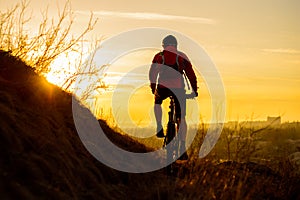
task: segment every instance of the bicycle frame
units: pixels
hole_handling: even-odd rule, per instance
[[[167,155],[167,162],[172,164],[167,166],[167,174],[173,174],[174,172],[173,162],[175,162],[178,157],[178,149],[179,145],[178,143],[177,134],[179,127],[178,120],[176,119],[175,106],[175,101],[173,96],[170,96],[170,104],[169,106],[170,110],[168,113],[168,118],[169,118],[167,126],[167,130],[166,135],[164,141],[164,147],[166,147]]]
[[[177,122],[175,111],[175,104],[174,97],[170,96],[170,106],[169,104],[170,111],[168,113],[169,120],[168,121],[167,128],[167,132],[165,138],[164,145],[168,145],[173,139],[173,138],[177,136],[177,132],[179,127],[178,120]]]

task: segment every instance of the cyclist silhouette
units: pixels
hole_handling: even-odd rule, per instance
[[[183,75],[185,73],[191,85],[195,97],[199,96],[198,95],[197,90],[197,79],[194,71],[192,67],[191,63],[188,58],[184,53],[177,50],[177,39],[173,35],[169,35],[164,38],[162,42],[163,50],[155,55],[152,62],[149,72],[150,87],[154,96],[155,103],[154,107],[154,111],[157,125],[157,129],[156,136],[160,138],[164,137],[162,122],[162,110],[161,105],[163,101],[170,96],[174,96],[175,104],[175,111],[179,126],[179,136],[180,152],[184,152],[179,159],[182,160],[187,160],[188,156],[186,152],[185,143],[187,129],[186,118],[185,120],[186,110],[186,105],[185,88]]]

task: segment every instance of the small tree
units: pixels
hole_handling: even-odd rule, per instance
[[[29,3],[25,0],[22,1],[22,2],[16,5],[11,9],[9,9],[5,12],[0,12],[0,49],[11,52],[11,54],[21,59],[34,68],[36,72],[43,75],[49,72],[51,63],[59,56],[64,53],[73,52],[77,52],[81,55],[81,44],[85,35],[92,30],[98,20],[93,18],[92,12],[86,27],[78,36],[74,37],[71,33],[71,29],[74,23],[74,16],[72,11],[70,2],[67,1],[62,10],[58,12],[58,20],[50,19],[48,17],[48,11],[47,9],[42,12],[42,20],[38,27],[38,31],[30,30],[26,30],[27,25],[32,20],[31,16],[27,16],[28,8]]]
[[[91,13],[85,29],[75,37],[71,34],[71,30],[74,24],[74,17],[70,1],[66,2],[62,10],[58,10],[58,19],[49,19],[48,14],[48,8],[42,12],[42,20],[36,30],[28,30],[28,26],[32,19],[28,12],[28,1],[24,0],[5,12],[0,12],[0,50],[9,51],[12,55],[17,57],[35,69],[38,74],[45,76],[51,70],[51,64],[60,56],[65,55],[67,60],[69,54],[76,54],[76,60],[57,70],[54,74],[59,74],[61,70],[67,69],[68,67],[74,69],[71,71],[64,71],[65,79],[59,86],[63,89],[74,93],[81,102],[89,107],[93,105],[86,102],[94,97],[96,90],[109,88],[103,81],[104,71],[107,66],[96,66],[94,62],[94,55],[89,52],[95,52],[100,40],[92,41],[87,52],[84,52],[84,38],[88,33],[92,31],[97,21]],[[76,89],[74,84],[78,80],[79,84]],[[81,92],[76,93],[77,90]],[[84,59],[90,57],[86,60]]]

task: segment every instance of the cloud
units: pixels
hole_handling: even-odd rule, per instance
[[[275,49],[262,49],[263,52],[272,53],[287,54],[300,54],[300,51],[298,50],[292,49],[288,49],[279,48]]]
[[[175,21],[195,23],[208,24],[215,24],[216,22],[215,20],[208,18],[195,17],[176,15],[169,15],[157,13],[141,12],[126,12],[106,11],[94,11],[93,14],[99,16],[103,16],[123,18],[139,20],[149,20],[170,21]],[[88,11],[76,11],[76,13],[85,15],[89,15],[92,13]]]
[[[111,86],[115,88],[115,87],[124,88],[134,88],[134,87],[146,84],[150,83],[149,82],[148,77],[146,74],[132,73],[112,72],[108,72],[106,75],[105,79],[104,77],[104,82],[106,82]]]

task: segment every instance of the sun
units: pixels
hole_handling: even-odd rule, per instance
[[[49,71],[51,72],[47,73],[46,77],[47,81],[54,84],[58,86],[63,86],[64,82],[67,81],[67,75],[63,73],[55,72]]]
[[[55,59],[51,64],[50,66],[50,70],[45,76],[47,80],[48,81],[60,87],[62,87],[67,80],[76,73],[76,69],[78,65],[77,62],[79,62],[80,55],[76,52],[69,52],[66,54],[62,54]]]

